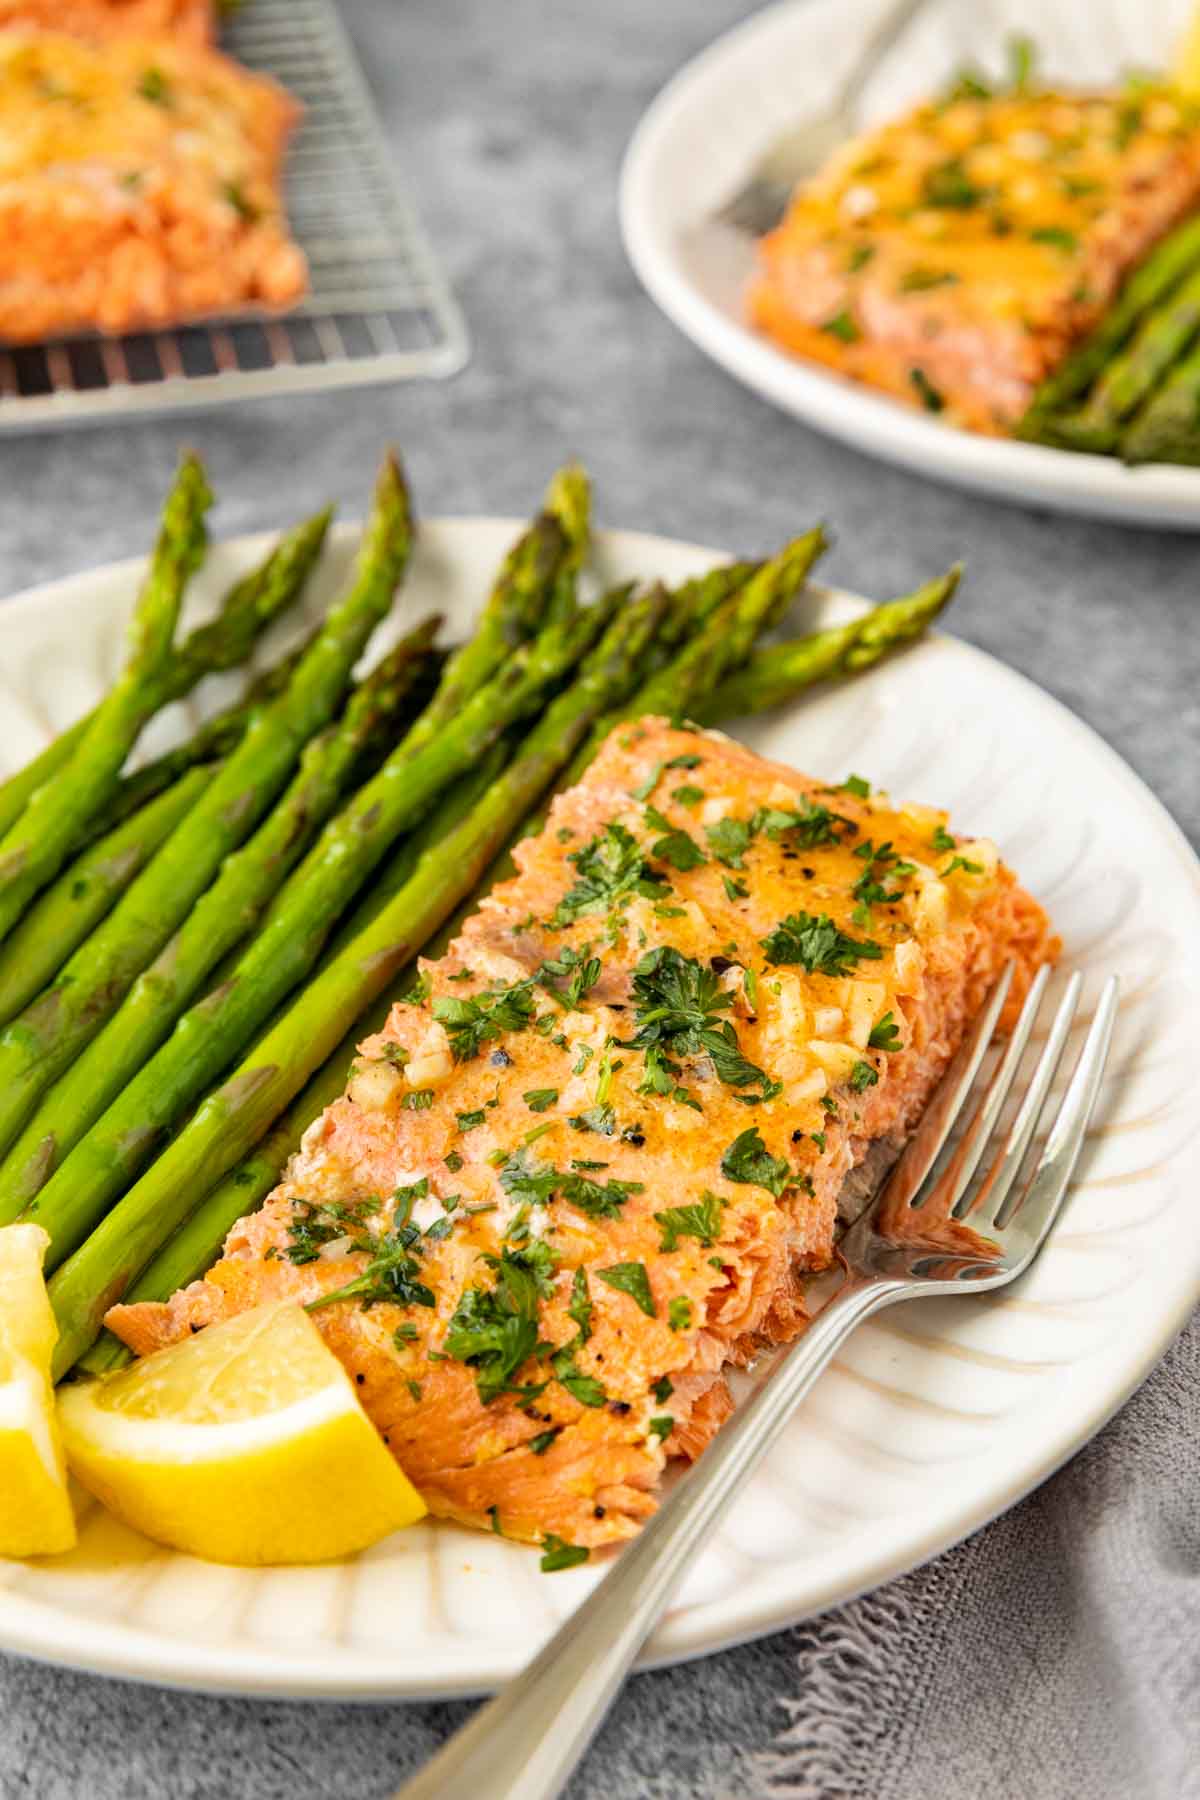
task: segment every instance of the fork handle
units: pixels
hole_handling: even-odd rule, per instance
[[[399,1800],[554,1800],[585,1752],[646,1636],[652,1629],[690,1558],[705,1544],[721,1512],[781,1434],[791,1414],[856,1324],[906,1291],[900,1281],[850,1277],[772,1372],[705,1450],[703,1457],[577,1610],[564,1623],[525,1670],[485,1707],[393,1798]]]
[[[874,24],[846,78],[838,95],[839,109],[848,109],[858,99],[886,58],[899,42],[916,16],[925,6],[927,0],[893,0]]]

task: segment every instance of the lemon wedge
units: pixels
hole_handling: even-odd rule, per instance
[[[35,1225],[10,1225],[0,1229],[0,1557],[19,1557],[62,1552],[74,1545],[76,1535],[50,1380],[50,1359],[59,1332],[43,1283],[42,1262],[49,1235]]]
[[[303,1309],[294,1302],[269,1302],[102,1378],[61,1389],[58,1409],[71,1472],[112,1512],[148,1537],[208,1560],[246,1565],[309,1563],[335,1559],[360,1550],[424,1515],[424,1503],[389,1453],[360,1405],[350,1380]]]
[[[1200,96],[1200,6],[1196,6],[1173,61],[1171,76],[1175,86],[1186,95],[1193,98]]]

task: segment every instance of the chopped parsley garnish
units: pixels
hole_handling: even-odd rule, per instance
[[[931,841],[931,847],[936,851],[953,851],[956,847],[956,840],[940,823],[935,829]]]
[[[456,1122],[460,1132],[466,1133],[485,1123],[486,1111],[483,1107],[456,1113]]]
[[[855,320],[847,309],[843,309],[822,324],[821,330],[847,344],[858,341],[861,335]]]
[[[968,174],[960,157],[952,157],[928,170],[924,176],[922,198],[925,205],[939,209],[966,210],[972,208],[988,196],[988,190],[979,186]]]
[[[663,762],[653,765],[645,779],[630,791],[631,797],[641,802],[646,801],[660,779],[664,766]]]
[[[607,911],[626,895],[638,894],[651,899],[662,899],[668,890],[647,868],[641,845],[619,822],[609,822],[600,835],[567,858],[577,870],[577,881],[558,902],[551,920],[553,926],[561,928],[580,918]]]
[[[663,1376],[652,1386],[652,1395],[656,1404],[663,1405],[674,1391],[673,1384],[668,1376]]]
[[[551,1364],[556,1379],[581,1405],[597,1409],[605,1404],[608,1395],[601,1382],[593,1376],[579,1369],[576,1360],[576,1351],[582,1339],[578,1337],[566,1346],[553,1354]]]
[[[1068,229],[1056,226],[1041,226],[1033,229],[1030,233],[1032,241],[1056,248],[1066,253],[1072,252],[1078,248],[1079,241],[1077,235]]]
[[[944,397],[929,379],[924,370],[917,366],[912,366],[909,371],[909,379],[925,410],[936,414],[944,410],[945,404]]]
[[[657,1316],[655,1303],[644,1263],[637,1261],[617,1264],[596,1271],[598,1278],[614,1289],[624,1293],[633,1299],[643,1313],[652,1318]]]
[[[871,784],[865,779],[852,772],[842,784],[842,790],[858,798],[866,799],[870,797],[871,791]]]
[[[419,1279],[420,1264],[413,1252],[423,1236],[418,1227],[407,1222],[413,1200],[428,1194],[428,1183],[425,1179],[396,1191],[397,1199],[403,1202],[395,1214],[398,1221],[391,1230],[354,1247],[371,1252],[371,1259],[361,1274],[350,1282],[307,1303],[306,1310],[313,1311],[342,1300],[359,1299],[364,1310],[386,1302],[404,1306],[418,1305],[431,1308],[435,1305],[435,1296],[429,1287]]]
[[[456,1062],[470,1060],[478,1054],[483,1044],[495,1040],[505,1033],[523,1030],[533,1019],[535,1008],[531,981],[527,980],[499,990],[470,998],[440,997],[433,1003],[433,1016],[446,1030],[452,1056]]]
[[[545,1205],[557,1195],[587,1216],[595,1218],[617,1218],[630,1195],[643,1191],[643,1183],[610,1180],[603,1185],[582,1174],[561,1172],[549,1165],[535,1163],[522,1149],[506,1159],[500,1169],[500,1182],[506,1193],[516,1200]]]
[[[865,243],[854,247],[850,253],[847,264],[847,271],[852,274],[861,271],[871,260],[876,252],[876,245]]]
[[[537,1319],[540,1301],[552,1293],[554,1254],[541,1240],[535,1239],[519,1248],[503,1250],[499,1256],[485,1255],[482,1260],[496,1275],[492,1288],[473,1286],[464,1289],[446,1332],[445,1348],[449,1355],[475,1368],[479,1400],[486,1406],[504,1393],[513,1391],[513,1377],[534,1352],[538,1341]]]
[[[636,1005],[637,1033],[621,1047],[643,1049],[658,1045],[667,1054],[709,1057],[719,1079],[727,1086],[738,1088],[758,1087],[759,1093],[742,1097],[750,1103],[775,1098],[782,1088],[742,1054],[732,1023],[718,1016],[732,1005],[732,996],[723,990],[713,970],[667,945],[645,952],[633,969],[632,987]]]
[[[651,1044],[646,1049],[643,1076],[635,1091],[640,1094],[662,1094],[697,1111],[703,1111],[700,1101],[679,1082],[678,1078],[682,1073],[681,1065],[671,1060],[659,1044]]]
[[[435,1098],[434,1090],[429,1088],[409,1090],[404,1096],[401,1102],[402,1109],[418,1112],[428,1110],[433,1106]]]
[[[943,879],[960,869],[967,873],[977,875],[983,873],[983,865],[956,854],[940,873]]]
[[[172,102],[170,83],[162,70],[151,64],[144,69],[137,83],[137,91],[139,96],[151,103],[163,107],[169,107]]]
[[[396,1068],[402,1069],[407,1066],[409,1055],[402,1045],[388,1039],[381,1047],[379,1054],[381,1059]]]
[[[427,999],[430,991],[430,981],[428,975],[423,973],[417,979],[409,990],[402,998],[400,1004],[418,1006]]]
[[[701,765],[702,757],[698,754],[689,752],[680,754],[671,759],[663,766],[667,769],[691,770]]]
[[[288,1227],[291,1243],[284,1253],[293,1264],[302,1265],[317,1260],[324,1245],[344,1237],[351,1237],[353,1249],[372,1250],[376,1241],[365,1229],[365,1221],[380,1210],[380,1200],[373,1194],[358,1201],[314,1203],[299,1197],[292,1201],[293,1215]]]
[[[579,1114],[570,1116],[568,1122],[573,1128],[582,1132],[593,1132],[603,1136],[614,1137],[616,1130],[616,1116],[613,1107],[608,1104],[597,1104],[586,1109]]]
[[[553,1533],[546,1533],[542,1541],[543,1554],[540,1560],[541,1572],[556,1572],[582,1564],[589,1559],[590,1551],[587,1547],[570,1544]]]
[[[879,1080],[878,1072],[866,1061],[860,1060],[854,1066],[851,1072],[849,1084],[852,1090],[856,1092],[861,1092],[868,1088],[877,1084]]]
[[[662,1440],[673,1430],[675,1421],[673,1417],[668,1415],[662,1415],[651,1418],[648,1429],[650,1434]]]
[[[772,1156],[766,1148],[757,1127],[751,1127],[741,1133],[727,1148],[722,1157],[721,1172],[729,1180],[736,1183],[761,1186],[778,1198],[789,1184],[791,1173],[787,1159]]]
[[[249,200],[240,184],[234,181],[226,181],[221,184],[221,192],[223,197],[245,223],[253,223],[259,216],[258,208]]]
[[[902,1048],[899,1029],[895,1021],[893,1012],[889,1009],[880,1019],[872,1029],[868,1038],[868,1047],[894,1053]]]
[[[575,1010],[600,977],[602,969],[600,960],[590,954],[592,947],[590,943],[579,950],[566,946],[557,957],[543,961],[538,970],[536,978],[545,989],[564,1004],[567,1010]]]
[[[668,1326],[671,1331],[676,1332],[689,1329],[693,1320],[693,1303],[688,1297],[678,1296],[671,1299],[668,1309]]]
[[[898,290],[902,293],[916,293],[929,291],[942,286],[956,284],[960,277],[952,271],[932,269],[918,266],[910,269],[902,275],[898,284]]]
[[[744,819],[724,818],[706,828],[705,835],[716,858],[727,866],[733,868],[743,868],[743,856],[750,843],[752,834],[750,821]]]
[[[672,790],[672,798],[679,804],[689,808],[698,804],[704,797],[704,790],[691,784],[683,784]]]
[[[835,976],[847,974],[860,960],[879,960],[883,954],[882,947],[870,940],[852,938],[834,925],[827,915],[811,915],[803,911],[786,917],[761,943],[768,960],[772,965],[799,964],[808,972]]]
[[[654,1216],[662,1232],[660,1251],[669,1252],[678,1248],[679,1239],[685,1236],[695,1238],[704,1249],[715,1244],[720,1235],[725,1201],[706,1189],[700,1201],[656,1212]]]
[[[567,1309],[568,1315],[576,1325],[580,1342],[585,1342],[590,1338],[592,1330],[593,1307],[590,1299],[585,1269],[581,1266],[576,1268],[572,1284],[572,1296]]]
[[[646,822],[650,828],[663,834],[651,846],[650,855],[657,861],[666,863],[678,871],[684,872],[703,865],[708,859],[686,830],[672,826],[669,820],[655,808],[647,806],[645,810]]]
[[[464,1160],[460,1153],[456,1151],[451,1151],[444,1158],[445,1167],[453,1173],[458,1172],[463,1166]]]
[[[544,1455],[552,1445],[562,1428],[557,1426],[537,1434],[527,1441],[526,1448],[533,1454],[539,1456]]]
[[[725,875],[722,880],[726,898],[732,900],[748,898],[749,891],[744,883],[729,875]]]
[[[523,1100],[530,1110],[536,1113],[543,1113],[549,1110],[558,1100],[559,1092],[558,1088],[544,1088],[525,1091],[523,1095]]]

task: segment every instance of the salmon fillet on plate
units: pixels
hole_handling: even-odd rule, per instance
[[[1015,958],[1014,1008],[1038,964],[1057,952],[1046,917],[985,840],[952,838],[944,812],[896,803],[857,778],[833,789],[761,758],[722,735],[649,718],[615,729],[580,783],[555,799],[543,831],[517,846],[515,878],[501,882],[358,1054],[344,1095],[316,1121],[267,1204],[235,1226],[214,1269],[166,1303],[113,1308],[106,1323],[141,1354],[279,1295],[318,1303],[311,1315],[355,1381],[364,1406],[434,1513],[519,1538],[596,1546],[627,1537],[650,1512],[668,1458],[695,1458],[732,1408],[725,1373],[804,1327],[803,1279],[832,1262],[840,1195],[869,1152],[902,1144],[1006,958]]]

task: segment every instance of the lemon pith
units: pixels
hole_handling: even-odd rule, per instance
[[[247,1565],[318,1562],[351,1554],[424,1515],[425,1505],[388,1452],[358,1401],[349,1379],[301,1307],[278,1302],[254,1309],[107,1377],[62,1390],[60,1412],[69,1466],[80,1481],[118,1517],[155,1540],[206,1559]]]

